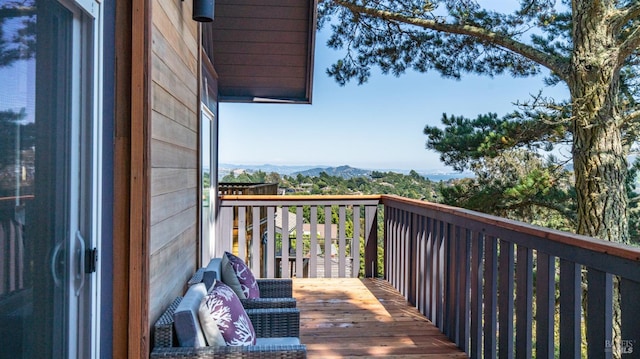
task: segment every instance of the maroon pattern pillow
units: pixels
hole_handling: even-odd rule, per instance
[[[221,334],[227,346],[242,346],[255,345],[256,341],[256,336],[254,328],[239,299],[233,290],[228,286],[220,281],[216,281],[212,288],[202,301],[199,314],[203,323],[205,320],[216,323],[217,328],[208,328],[208,325],[203,325],[203,329],[209,345],[213,345],[216,341],[211,339],[217,335]],[[215,329],[219,330],[218,334]]]
[[[240,298],[245,299],[255,299],[260,297],[259,288],[257,282],[250,269],[246,265],[242,259],[226,251],[222,260],[222,280],[233,289]]]

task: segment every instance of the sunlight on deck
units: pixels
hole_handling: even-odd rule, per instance
[[[339,278],[330,279],[301,278],[294,280],[294,293],[301,311],[301,340],[307,347],[309,358],[381,357],[388,358],[468,358],[429,321],[412,306],[387,281],[376,279]]]

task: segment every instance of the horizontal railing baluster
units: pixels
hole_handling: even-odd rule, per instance
[[[498,301],[499,308],[498,313],[498,324],[500,329],[498,341],[499,354],[499,358],[513,358],[513,339],[514,335],[513,331],[514,327],[513,319],[514,311],[514,247],[513,243],[503,240],[499,240],[499,247]]]
[[[544,358],[550,358],[554,357],[555,302],[555,257],[549,255],[538,251],[537,256],[536,291],[536,349],[537,357]]]
[[[425,312],[428,319],[432,321],[434,318],[432,309],[435,302],[434,295],[434,284],[433,265],[434,261],[433,250],[435,241],[434,236],[433,222],[431,218],[427,218],[427,227],[426,250],[425,275],[426,281],[425,285],[426,289],[426,295]]]
[[[224,251],[232,248],[233,242],[233,207],[223,207],[220,211],[220,221],[217,222],[217,229],[218,235],[215,243],[213,257],[221,257],[224,253]]]
[[[532,355],[532,334],[533,312],[533,255],[532,250],[519,244],[517,248],[516,276],[516,358],[521,358],[530,359]]]
[[[324,205],[325,225],[324,233],[325,231],[324,242],[324,274],[325,278],[332,278],[332,253],[331,230],[331,212],[332,210],[331,205]]]
[[[471,248],[471,271],[470,276],[471,284],[470,331],[470,349],[468,352],[471,357],[480,358],[482,351],[482,317],[483,309],[482,302],[483,274],[484,238],[481,233],[477,233],[476,238],[472,237]]]
[[[411,231],[410,215],[405,211],[400,211],[400,220],[399,245],[401,248],[401,269],[400,278],[403,288],[402,292],[405,298],[411,303],[410,292],[411,294],[411,278],[412,276],[409,269],[410,265]]]
[[[276,265],[276,269],[279,273],[282,278],[290,278],[289,265],[289,255],[290,251],[289,234],[289,215],[288,217],[289,210],[289,206],[282,206],[280,214],[282,226],[281,227],[281,258],[280,263]]]
[[[444,276],[445,295],[444,328],[444,332],[454,343],[456,339],[455,324],[455,304],[457,300],[457,285],[459,278],[458,271],[459,269],[457,259],[457,244],[459,240],[459,227],[449,225],[450,231],[445,243],[445,265]]]
[[[247,260],[247,232],[246,213],[247,207],[237,207],[237,218],[238,216],[237,229],[238,227],[237,234],[238,239],[237,248],[237,252],[241,258],[245,261]]]
[[[345,230],[346,216],[346,210],[345,206],[339,206],[339,216],[338,239],[338,277],[346,277],[346,234]]]
[[[587,348],[587,354],[589,358],[612,358],[612,350],[607,350],[606,343],[612,343],[612,333],[613,307],[612,303],[613,289],[613,279],[610,274],[590,268],[587,268],[587,315],[588,319],[587,323],[587,337],[589,341]]]
[[[576,358],[580,358],[581,335],[580,331],[581,315],[581,273],[580,266],[573,262],[561,259],[560,262],[560,325],[560,359]]]
[[[497,241],[496,237],[489,237],[486,242],[485,262],[484,273],[484,359],[496,358],[497,352],[497,309],[498,304],[497,299],[498,289],[498,264]]]
[[[410,214],[410,232],[409,230],[410,239],[408,251],[409,256],[408,260],[409,264],[407,268],[409,277],[409,300],[413,305],[417,307],[419,302],[418,285],[417,281],[419,276],[417,263],[419,259],[416,252],[418,248],[419,232],[419,224],[417,214]]]
[[[377,211],[378,205],[377,204],[365,206],[364,248],[364,277],[376,277],[378,274],[378,238]],[[386,252],[381,255],[385,258]]]
[[[417,309],[424,315],[426,315],[426,308],[425,310],[426,302],[426,262],[425,258],[426,254],[426,219],[421,217],[418,222],[417,235],[417,246],[415,251],[416,259],[416,283]]]
[[[250,251],[251,253],[251,267],[259,270],[261,266],[261,250],[262,246],[261,239],[261,207],[252,207],[252,222],[253,220],[252,229],[252,234]]]
[[[359,277],[360,271],[360,265],[361,261],[360,254],[360,242],[361,234],[360,230],[361,216],[361,206],[354,206],[353,211],[353,215],[354,231],[350,246],[352,261],[352,273],[351,277],[355,278]]]
[[[465,230],[460,245],[459,260],[461,273],[460,272],[458,308],[457,312],[458,330],[458,338],[457,342],[459,347],[466,352],[469,352],[470,329],[470,312],[471,308],[470,297],[470,291],[471,281],[470,272],[471,260],[470,256],[471,252],[471,238],[472,234],[470,230]]]
[[[296,245],[295,252],[296,256],[295,261],[295,276],[301,278],[304,276],[304,262],[303,255],[304,257],[303,249],[304,251],[303,238],[303,206],[296,206]]]
[[[435,269],[434,273],[436,277],[435,287],[436,285],[435,308],[435,321],[442,331],[444,327],[444,308],[445,292],[444,288],[445,252],[445,241],[448,234],[449,233],[445,232],[446,227],[444,223],[440,221],[438,224],[438,237],[436,241],[435,258]]]
[[[385,227],[386,237],[385,244],[388,244],[385,249],[385,253],[388,249],[387,264],[387,273],[391,273],[388,277],[389,282],[397,288],[398,288],[398,282],[397,277],[400,272],[397,267],[397,265],[400,261],[397,255],[396,231],[396,225],[394,220],[396,209],[392,208],[387,209],[389,210],[385,210]]]
[[[621,296],[620,306],[621,310],[621,338],[620,348],[624,358],[637,358],[640,352],[640,306],[638,302],[640,298],[640,282],[621,278],[619,284]]]
[[[317,259],[320,254],[318,251],[318,227],[317,229],[318,221],[318,207],[313,205],[310,208],[310,248],[309,271],[309,277],[313,278],[317,278]]]
[[[267,269],[266,278],[274,278],[276,273],[275,260],[271,261],[269,259],[276,257],[275,238],[275,232],[276,234],[275,225],[275,220],[276,208],[272,206],[267,208],[267,231],[266,235],[267,245],[267,256],[265,259],[265,265]]]

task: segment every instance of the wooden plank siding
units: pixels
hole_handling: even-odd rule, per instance
[[[186,280],[193,274],[198,263],[198,169],[199,123],[198,119],[199,95],[198,70],[199,66],[198,25],[191,18],[191,2],[175,0],[153,0],[152,5],[152,32],[151,83],[152,99],[150,158],[151,173],[149,268],[149,327],[173,299],[184,292]]]
[[[171,302],[176,298],[175,291],[181,292],[177,295],[183,294],[186,290],[186,284],[185,275],[188,277],[193,274],[192,269],[185,269],[179,266],[180,263],[184,267],[189,268],[195,257],[195,240],[197,237],[197,230],[196,226],[191,226],[181,233],[174,237],[162,247],[156,250],[152,257],[150,263],[151,270],[150,283],[150,288],[171,289],[169,290],[157,290],[153,292],[156,297],[151,297],[149,302]],[[166,308],[166,306],[156,306],[150,308],[149,318],[158,318]],[[150,237],[155,238],[153,230]],[[196,214],[191,213],[191,219]]]
[[[294,281],[294,294],[301,312],[301,323],[300,334],[302,343],[307,346],[308,358],[382,357],[387,358],[467,358],[466,354],[459,349],[396,290],[387,281],[379,279],[335,278],[330,279],[318,278],[296,279]]]
[[[199,221],[200,215],[199,160],[200,138],[200,93],[208,94],[205,101],[217,117],[218,77],[211,61],[212,50],[205,54],[202,45],[202,25],[192,20],[192,1],[170,0],[133,0],[115,4],[115,73],[114,178],[113,271],[113,357],[145,358],[152,346],[151,325],[176,296],[183,294],[184,284],[200,264]],[[295,20],[297,25],[304,25],[303,34],[278,34],[264,38],[262,33],[253,31],[251,36],[242,36],[242,29],[227,39],[232,54],[242,49],[233,43],[241,39],[255,39],[259,65],[265,62],[258,56],[271,49],[286,55],[304,52],[303,56],[294,58],[299,69],[288,72],[276,70],[286,62],[276,59],[276,64],[265,69],[274,76],[274,83],[281,79],[287,83],[289,77],[304,78],[302,82],[293,84],[296,89],[294,101],[310,103],[315,26],[315,2],[307,0],[275,0],[278,7],[297,7],[305,1],[306,11],[298,8],[298,13],[306,23]],[[231,16],[245,16],[270,8],[258,0],[231,11]],[[290,25],[290,15],[273,17],[267,25],[276,28],[284,24]],[[277,97],[289,94],[292,90],[285,88],[283,93],[260,92],[265,96]],[[259,76],[242,65],[239,70],[244,77]],[[279,87],[268,83],[259,83],[266,88]],[[263,46],[270,40],[276,40],[273,46]],[[203,65],[205,81],[200,82]],[[240,63],[231,59],[232,66]]]

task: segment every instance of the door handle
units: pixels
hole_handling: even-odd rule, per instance
[[[58,269],[60,264],[60,260],[59,256],[63,253],[62,251],[62,247],[64,243],[62,240],[56,243],[53,249],[50,264],[50,268],[54,283],[55,287],[61,287],[62,281],[60,278]]]
[[[79,296],[80,292],[84,286],[85,282],[85,257],[86,253],[85,246],[85,241],[80,232],[78,230],[76,233],[75,239],[78,245],[77,248],[77,263],[75,271],[74,281],[75,289],[75,295]]]

